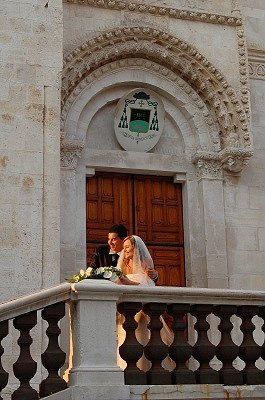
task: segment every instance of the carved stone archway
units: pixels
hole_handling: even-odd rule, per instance
[[[86,42],[66,57],[63,72],[62,97],[62,117],[64,118],[72,94],[78,91],[78,86],[84,87],[87,83],[87,78],[100,75],[100,70],[104,70],[112,61],[119,60],[121,64],[125,58],[143,58],[152,65],[152,61],[172,72],[173,82],[177,75],[190,86],[197,94],[199,99],[205,104],[214,120],[218,123],[221,147],[218,157],[225,170],[232,172],[240,172],[252,154],[252,143],[249,128],[249,104],[247,84],[248,79],[244,68],[240,70],[242,84],[240,98],[232,86],[228,82],[219,70],[214,66],[200,53],[187,43],[165,32],[156,29],[145,27],[130,27],[106,32]],[[211,159],[216,160],[216,154],[205,154],[200,152],[193,157],[195,163],[202,159]],[[245,62],[241,60],[241,65]]]

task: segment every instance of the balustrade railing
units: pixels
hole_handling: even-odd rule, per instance
[[[264,307],[252,306],[248,305],[244,306],[204,304],[195,304],[197,305],[173,303],[168,305],[153,303],[142,304],[138,303],[123,302],[118,305],[118,311],[124,316],[125,320],[123,327],[126,332],[126,339],[119,349],[121,357],[128,363],[124,371],[126,384],[150,384],[154,385],[173,384],[196,384],[254,385],[265,384],[265,362],[262,370],[256,366],[256,362],[264,357],[265,345],[258,345],[254,339],[253,334],[255,327],[252,321],[253,317],[264,315]],[[148,326],[150,330],[150,341],[144,346],[139,343],[135,334],[136,325],[135,316],[141,309],[150,319]],[[174,339],[170,346],[164,343],[160,333],[164,326],[159,318],[165,311],[174,318],[170,328]],[[221,340],[216,346],[209,340],[207,332],[210,328],[207,318],[211,318],[212,314],[220,318],[219,329],[221,336]],[[238,316],[242,321],[240,329],[243,334],[243,340],[240,345],[236,345],[231,338],[232,325],[231,316]],[[195,317],[196,322],[192,327],[197,337],[196,343],[190,345],[188,338],[190,316]],[[137,366],[137,361],[144,355],[152,363],[152,367],[145,372]],[[164,367],[162,362],[168,355],[176,365],[171,371]],[[215,356],[220,361],[221,367],[218,371],[212,367],[210,362]],[[200,364],[196,371],[189,368],[191,356]],[[233,364],[239,356],[244,365],[242,370],[237,369]]]
[[[66,393],[79,387],[99,387],[102,395],[102,387],[106,387],[106,396],[110,396],[108,387],[118,387],[120,398],[130,398],[126,390],[131,385],[185,385],[207,384],[238,385],[265,385],[265,293],[259,292],[184,288],[125,286],[106,281],[85,280],[71,287],[65,284],[0,305],[0,400],[2,391],[8,384],[10,370],[6,371],[4,365],[5,350],[3,345],[12,325],[19,331],[18,345],[19,355],[13,366],[13,373],[20,383],[11,396],[11,400],[33,400],[63,391]],[[72,367],[67,384],[59,372],[65,361],[65,354],[60,347],[60,322],[65,314],[65,301],[70,304],[71,318],[71,336],[73,347]],[[47,347],[38,360],[31,355],[32,336],[31,331],[36,325],[38,310],[42,310],[41,317],[48,325],[46,331]],[[118,349],[121,358],[128,364],[124,371],[117,365],[117,347],[116,324],[118,312],[123,316],[123,328],[126,332],[125,339]],[[145,316],[147,332],[144,345],[135,333],[139,327],[135,316],[140,313]],[[41,380],[37,391],[30,383],[36,372],[37,364],[41,363],[46,370],[46,378]],[[162,332],[167,321],[171,339],[170,344],[164,340]],[[144,357],[148,360],[150,367],[141,367],[138,360]],[[170,360],[170,368],[166,365],[165,360]],[[79,398],[71,394],[71,399]]]
[[[41,291],[41,292],[8,302],[0,305],[0,344],[0,394],[1,393],[8,383],[10,371],[5,371],[2,361],[4,357],[4,348],[2,344],[3,339],[8,335],[10,330],[14,327],[19,333],[19,337],[17,341],[19,348],[19,355],[13,366],[13,373],[19,382],[19,386],[11,395],[11,400],[35,400],[66,389],[67,385],[65,381],[59,374],[59,370],[64,364],[66,355],[59,346],[59,338],[61,331],[58,324],[65,314],[65,301],[70,299],[70,285],[60,285],[60,286]],[[41,314],[42,319],[47,321],[48,325],[46,332],[48,345],[46,349],[41,355],[42,366],[47,370],[47,377],[40,382],[39,390],[34,389],[30,383],[31,379],[35,376],[37,369],[37,361],[33,359],[30,349],[34,335],[31,335],[31,331],[37,324],[37,311],[42,309]],[[0,395],[1,400],[4,398]]]

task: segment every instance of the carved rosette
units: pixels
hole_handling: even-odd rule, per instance
[[[81,157],[81,153],[84,147],[84,143],[83,143],[76,141],[67,141],[64,139],[64,135],[62,132],[61,137],[61,151],[60,156],[61,164],[61,168],[70,169],[75,169],[77,166],[78,159]]]

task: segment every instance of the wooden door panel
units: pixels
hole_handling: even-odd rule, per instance
[[[161,177],[147,177],[137,176],[135,179],[135,184],[134,189],[135,193],[136,217],[136,231],[138,231],[148,243],[167,243],[183,245],[182,213],[181,190],[181,186],[173,183],[171,178]]]
[[[87,243],[106,243],[108,230],[111,226],[117,223],[123,223],[132,233],[132,210],[130,206],[125,206],[131,204],[132,192],[132,182],[128,180],[127,176],[115,174],[100,173],[91,178],[87,179],[87,206],[86,210],[87,214],[87,219],[86,223],[87,231]]]
[[[87,263],[87,267],[89,267],[91,262],[92,261],[96,246],[95,243],[88,243],[87,241],[86,248],[86,253]]]
[[[154,261],[155,268],[156,268],[159,274],[159,280],[157,285],[162,286],[185,286],[184,260],[184,255],[183,248],[168,247],[160,246],[147,246]]]

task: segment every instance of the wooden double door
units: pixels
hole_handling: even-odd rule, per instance
[[[97,173],[93,178],[87,178],[86,189],[86,212],[87,256],[88,266],[96,246],[107,242],[108,229],[114,224],[121,223],[127,227],[129,234],[139,235],[145,242],[153,258],[155,266],[159,274],[158,285],[175,286],[185,286],[184,255],[182,212],[182,197],[180,184],[174,184],[170,177],[107,173]]]

